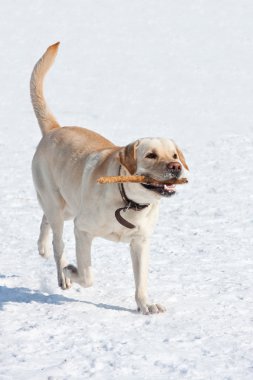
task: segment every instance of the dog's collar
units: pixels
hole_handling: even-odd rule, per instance
[[[136,228],[134,227],[136,226],[129,222],[121,216],[120,212],[123,210],[125,212],[128,210],[140,211],[149,206],[149,204],[139,204],[134,201],[130,200],[127,196],[124,188],[123,183],[119,183],[119,189],[122,199],[125,204],[125,206],[121,208],[118,208],[115,212],[115,216],[118,222],[124,226],[125,227],[131,229]],[[119,174],[120,176],[121,166],[120,164],[119,170]]]

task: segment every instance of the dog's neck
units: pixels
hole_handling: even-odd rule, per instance
[[[122,199],[125,204],[125,207],[120,208],[115,211],[115,216],[118,222],[124,226],[125,227],[131,229],[136,228],[134,227],[136,226],[129,222],[121,216],[120,211],[126,212],[128,210],[140,211],[148,207],[149,203],[144,204],[140,204],[128,198],[125,191],[123,183],[119,183],[119,191]],[[118,175],[120,176],[121,172],[121,166],[120,164]]]

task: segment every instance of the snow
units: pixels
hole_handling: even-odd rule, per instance
[[[252,108],[253,76],[252,72],[253,6],[251,1],[158,0],[116,1],[111,0],[13,1],[2,0],[0,7],[0,105],[0,160],[1,180],[0,184],[1,236],[0,307],[0,379],[7,379],[160,379],[199,379],[247,380],[253,378],[253,260],[252,256],[253,234],[253,155]],[[97,239],[93,247],[94,288],[84,289],[75,286],[66,292],[58,288],[53,257],[46,261],[39,257],[36,244],[41,216],[32,184],[30,165],[40,134],[29,100],[29,78],[33,65],[47,47],[58,40],[62,43],[56,62],[46,81],[47,98],[55,115],[62,124],[87,126],[119,144],[126,144],[144,136],[159,136],[172,137],[184,151],[191,170],[190,184],[179,189],[177,196],[162,201],[159,221],[152,238],[149,281],[150,298],[167,306],[166,314],[148,316],[139,315],[135,310],[133,275],[127,246]],[[65,230],[66,251],[70,262],[75,260],[72,224],[67,222]]]

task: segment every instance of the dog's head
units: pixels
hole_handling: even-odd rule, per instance
[[[127,172],[126,174],[146,175],[161,182],[167,180],[176,178],[179,179],[187,176],[186,175],[185,170],[189,170],[189,169],[184,156],[182,152],[176,144],[172,140],[163,138],[143,138],[132,143],[123,148],[120,153],[120,162]],[[146,200],[150,201],[155,198],[166,197],[175,194],[175,185],[160,185],[134,184],[134,191],[141,195],[142,201]]]

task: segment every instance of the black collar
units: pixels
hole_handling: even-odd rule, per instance
[[[125,206],[116,210],[115,212],[115,216],[118,222],[124,226],[125,227],[131,229],[135,228],[135,225],[132,224],[123,218],[120,213],[123,210],[125,212],[130,209],[136,211],[140,211],[149,206],[149,204],[139,204],[134,201],[129,199],[126,194],[124,188],[123,183],[119,183],[119,189],[122,199],[125,204]],[[121,167],[120,165],[119,170],[119,174],[120,176]]]

